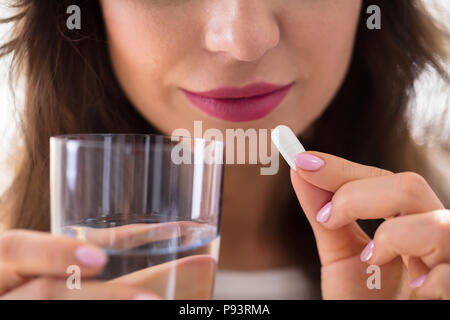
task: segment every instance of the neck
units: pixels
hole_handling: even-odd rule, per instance
[[[279,225],[283,218],[282,208],[287,198],[290,186],[289,173],[289,168],[284,162],[280,162],[280,168],[278,173],[274,175],[261,175],[259,166],[253,165],[228,165],[225,169],[224,186],[222,204],[221,229],[221,242],[219,264],[219,268],[228,269],[267,269],[292,265],[292,260],[288,255],[288,251],[282,242]]]

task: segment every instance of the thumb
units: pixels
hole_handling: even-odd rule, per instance
[[[291,181],[297,197],[304,212],[313,230],[316,240],[318,251],[322,266],[330,264],[336,261],[348,258],[355,255],[359,255],[370,240],[363,230],[354,222],[346,225],[338,229],[331,230],[324,227],[321,223],[316,220],[317,213],[332,200],[333,193],[319,188],[306,181],[295,171],[291,169],[290,173]]]

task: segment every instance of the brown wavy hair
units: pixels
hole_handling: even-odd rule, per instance
[[[143,133],[158,132],[133,107],[121,89],[113,72],[107,47],[107,40],[99,2],[90,0],[15,0],[12,5],[18,10],[15,15],[0,22],[13,24],[13,37],[0,48],[0,56],[13,53],[12,76],[23,75],[26,81],[25,100],[20,122],[23,147],[16,156],[18,166],[12,183],[1,199],[1,219],[8,228],[23,228],[49,231],[49,139],[52,135],[72,133]],[[426,176],[428,168],[421,158],[410,137],[406,112],[408,103],[413,93],[413,84],[426,67],[434,68],[448,83],[449,78],[442,63],[448,55],[449,35],[430,16],[418,0],[363,0],[363,7],[351,65],[347,76],[339,92],[322,116],[312,124],[302,138],[311,149],[332,153],[362,163],[381,167],[395,171],[415,169]],[[382,15],[382,29],[370,31],[366,26],[365,8],[371,4],[379,5]],[[76,4],[82,9],[82,30],[68,30],[66,26],[66,7]],[[307,225],[298,213],[299,206],[296,202],[292,218],[296,223],[286,222],[286,234],[298,233],[299,227]]]

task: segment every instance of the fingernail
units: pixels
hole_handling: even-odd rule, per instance
[[[422,286],[426,280],[427,278],[427,274],[425,274],[415,279],[410,282],[410,287],[413,288],[417,288]]]
[[[102,265],[106,262],[107,258],[107,257],[103,250],[92,246],[86,246],[81,246],[76,249],[75,254],[76,257],[79,262],[86,266],[91,267],[97,267]]]
[[[364,262],[368,261],[372,256],[373,254],[374,242],[372,239],[366,246],[361,253],[360,258],[361,261]]]
[[[297,166],[298,167],[305,170],[310,171],[314,171],[318,170],[324,165],[324,161],[321,159],[311,154],[305,153],[300,153],[295,156],[295,162]]]
[[[319,211],[316,216],[316,220],[321,223],[325,223],[329,218],[331,214],[331,201],[330,201],[322,207]]]
[[[142,293],[135,295],[133,298],[133,300],[161,300],[158,296],[146,293]]]

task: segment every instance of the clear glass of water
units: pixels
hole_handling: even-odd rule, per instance
[[[103,271],[97,278],[107,281],[124,281],[151,290],[165,299],[212,299],[215,274],[218,260],[220,237],[220,214],[222,190],[224,145],[222,141],[140,134],[81,134],[55,136],[50,138],[50,170],[51,232],[55,235],[63,235],[88,241],[102,247],[108,255],[108,261]]]

